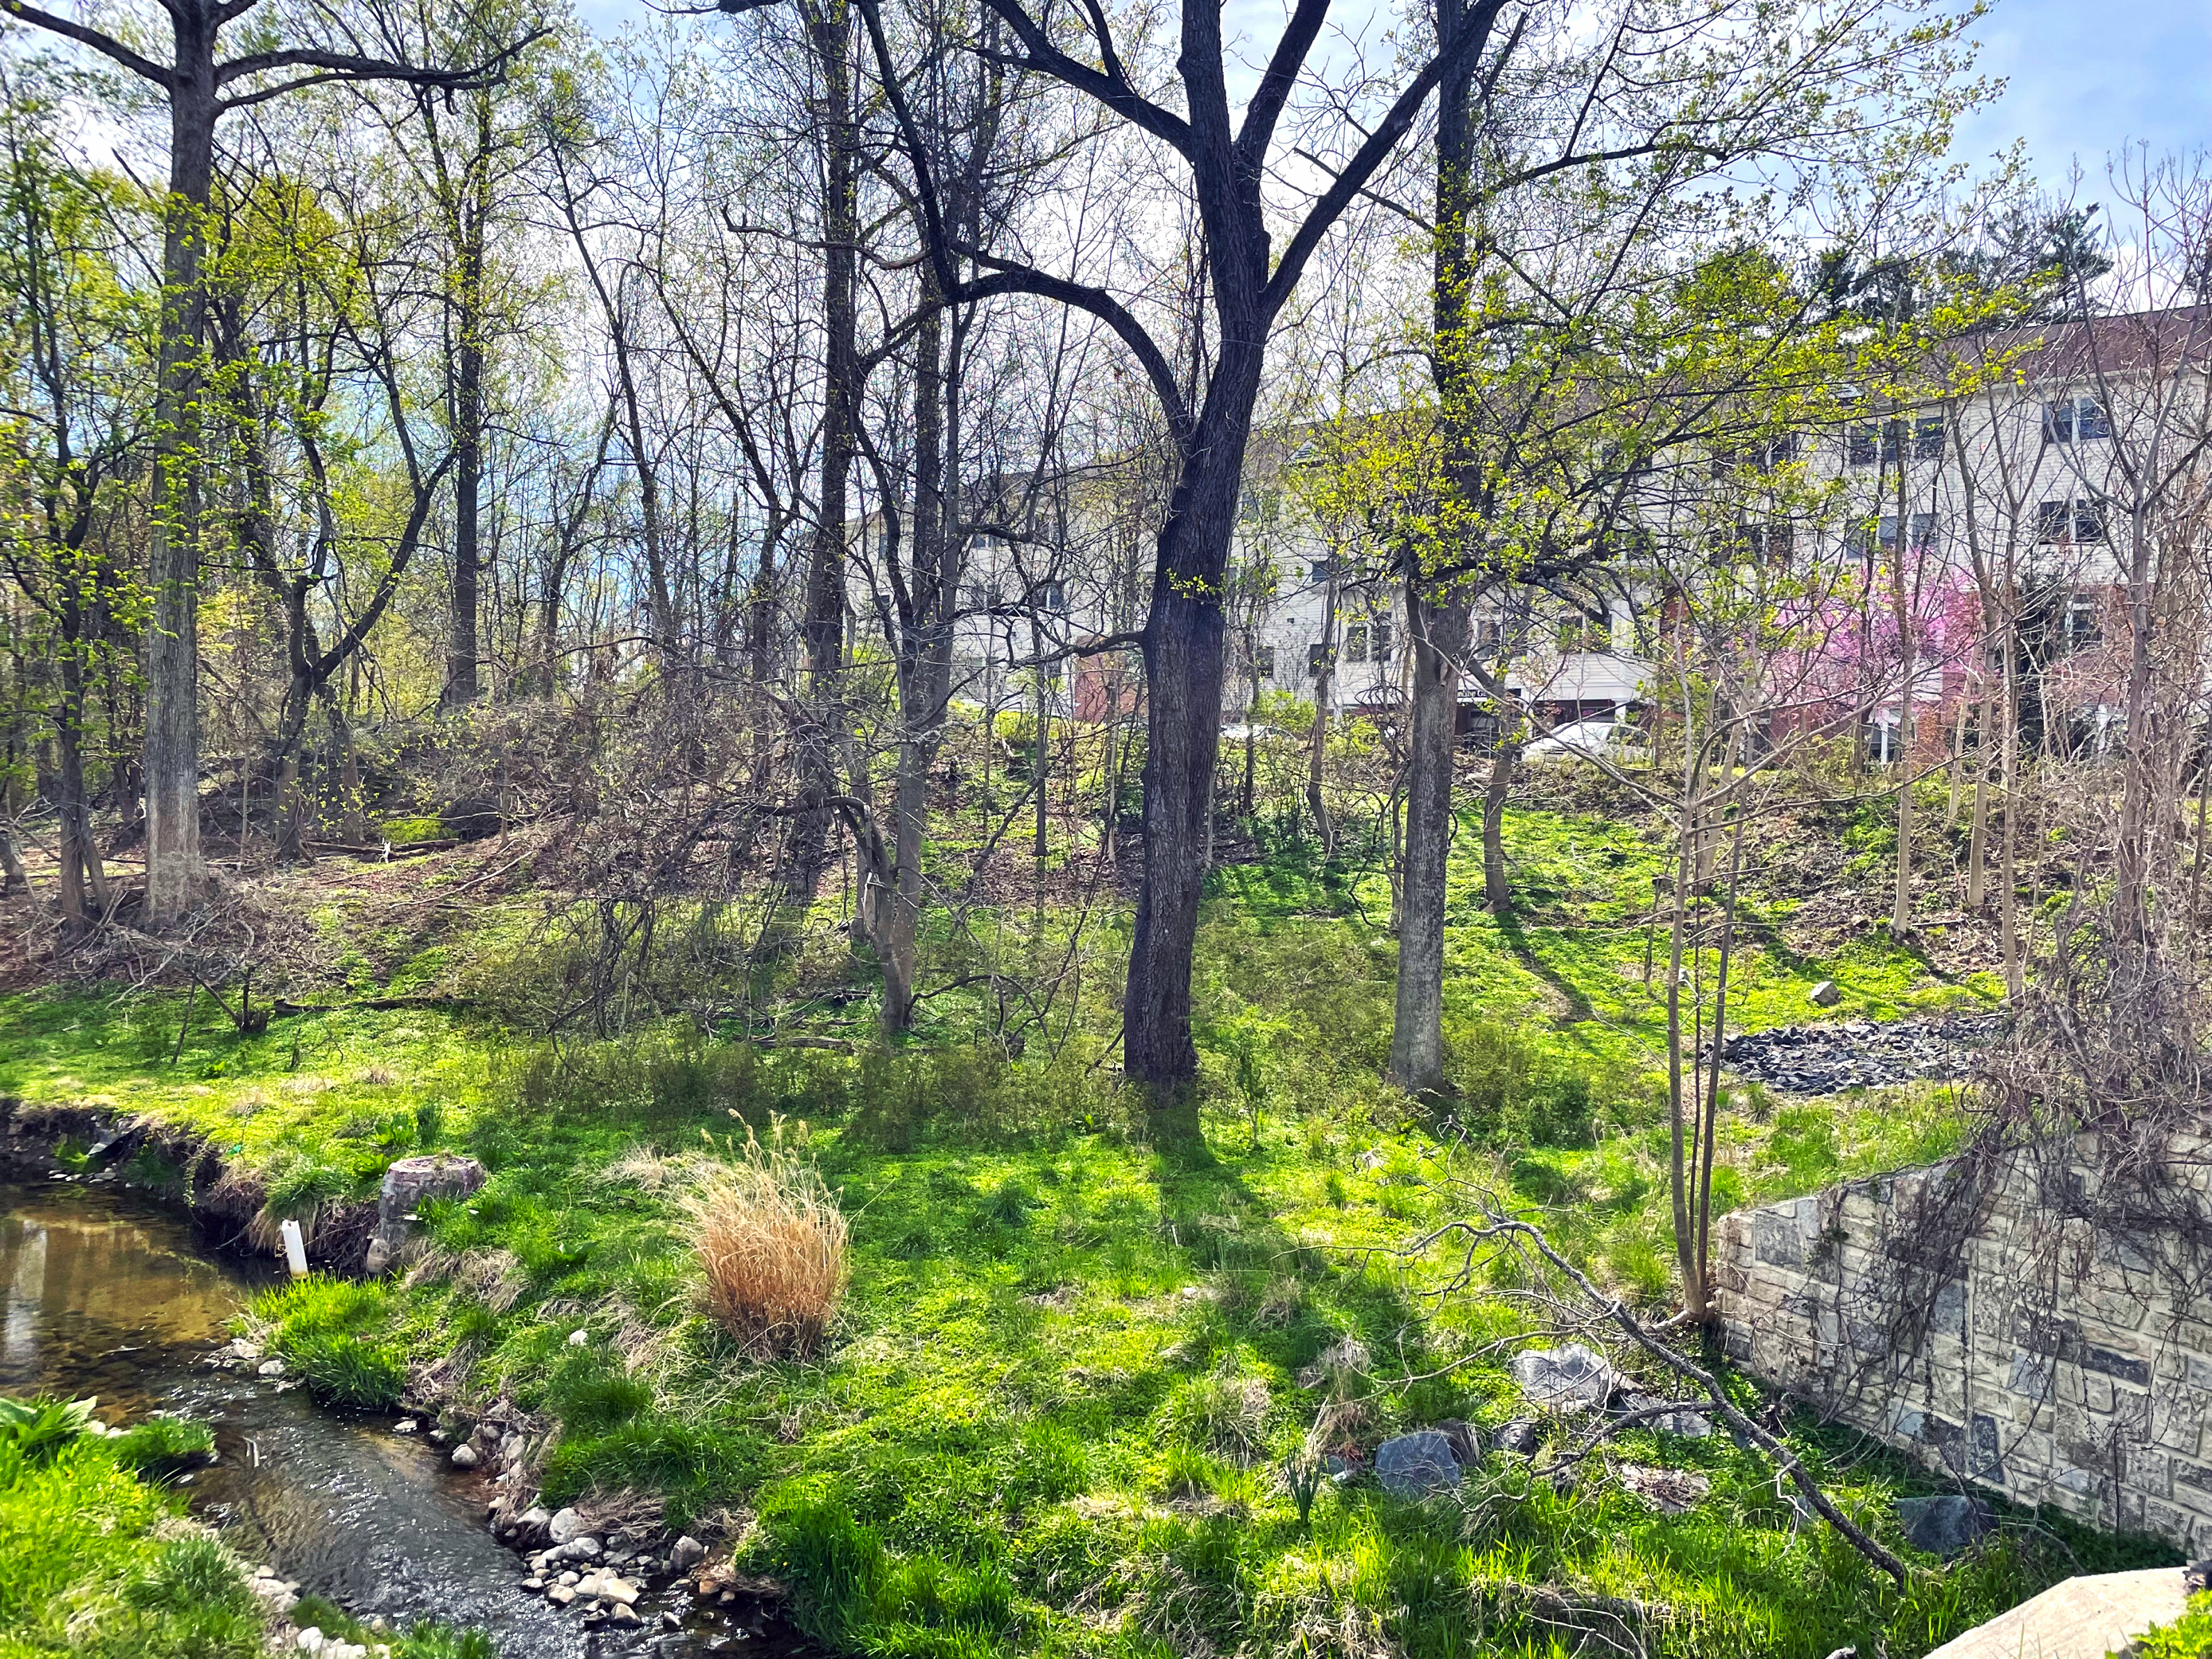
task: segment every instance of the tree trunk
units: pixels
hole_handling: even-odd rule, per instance
[[[1453,828],[1453,790],[1460,660],[1467,647],[1472,605],[1462,593],[1432,600],[1416,580],[1407,582],[1408,620],[1413,660],[1402,878],[1398,907],[1399,951],[1390,1075],[1400,1087],[1415,1095],[1439,1094],[1446,1086],[1441,1024],[1449,848]]]
[[[1482,840],[1485,907],[1492,916],[1504,917],[1511,908],[1511,894],[1503,844],[1503,819],[1519,762],[1523,735],[1521,714],[1508,702],[1499,717],[1498,743],[1483,801]]]
[[[805,15],[822,81],[825,178],[823,225],[824,366],[817,512],[808,571],[803,625],[808,701],[805,726],[799,735],[802,788],[824,798],[836,787],[828,727],[834,723],[842,666],[845,560],[850,470],[855,455],[859,368],[857,339],[860,135],[854,112],[850,18],[847,0],[810,0]],[[812,806],[797,823],[791,896],[802,902],[813,894],[824,867],[830,809]]]
[[[1891,935],[1901,940],[1913,932],[1913,871],[1912,729],[1916,693],[1917,662],[1915,629],[1907,586],[1907,565],[1912,556],[1909,519],[1906,471],[1909,447],[1903,432],[1907,418],[1899,414],[1896,526],[1893,596],[1900,651],[1900,684],[1896,763],[1899,769],[1897,809],[1897,857]]]
[[[74,939],[89,930],[91,920],[87,909],[86,872],[91,860],[91,843],[82,752],[83,699],[82,667],[72,641],[64,643],[62,662],[63,700],[57,725],[58,776],[58,885],[64,936]]]
[[[1986,879],[1990,747],[1995,720],[1993,689],[1985,677],[1982,684],[1974,749],[1974,783],[1968,851],[1966,908],[1970,914],[1980,915],[1986,906]],[[1985,629],[1985,635],[1994,635],[1994,629]]]
[[[1149,1130],[1162,1143],[1194,1142],[1200,1136],[1196,1050],[1191,1033],[1191,975],[1202,884],[1206,823],[1219,740],[1226,635],[1221,594],[1262,357],[1263,326],[1224,327],[1218,367],[1160,539],[1152,606],[1143,636],[1147,746],[1144,771],[1144,879],[1138,903],[1124,1010],[1124,1063],[1128,1076],[1146,1091]]]
[[[951,551],[944,484],[945,468],[943,311],[933,283],[926,276],[925,309],[915,339],[914,550],[908,591],[908,613],[900,628],[898,678],[901,726],[894,791],[896,823],[890,894],[879,951],[884,982],[881,1022],[885,1038],[896,1039],[908,1030],[918,969],[918,935],[923,895],[922,863],[928,817],[927,778],[938,749],[950,687],[952,574],[946,566]]]
[[[146,915],[150,922],[172,921],[193,908],[205,890],[199,820],[197,610],[199,564],[194,442],[204,304],[201,272],[217,97],[214,77],[215,22],[195,6],[172,7],[177,78],[172,90],[171,179],[164,214],[163,287],[155,394],[154,456],[155,507],[149,521],[149,568],[155,609],[146,636],[145,805]]]
[[[1325,861],[1334,858],[1335,850],[1334,827],[1324,794],[1326,750],[1336,661],[1336,618],[1339,574],[1337,558],[1333,551],[1328,556],[1318,659],[1315,665],[1315,713],[1310,732],[1307,799]]]
[[[481,322],[472,308],[465,307],[462,319],[463,343],[459,351],[454,404],[455,428],[453,567],[443,707],[450,710],[467,706],[480,696],[478,600],[480,560],[479,527],[483,471],[483,349],[480,339]]]

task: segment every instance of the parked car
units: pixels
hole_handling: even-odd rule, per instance
[[[1650,763],[1650,753],[1645,732],[1633,722],[1614,714],[1574,720],[1529,742],[1522,751],[1523,760],[1540,763],[1581,760],[1601,759],[1617,766],[1639,766]]]

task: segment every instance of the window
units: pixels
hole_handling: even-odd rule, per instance
[[[1379,617],[1374,619],[1372,626],[1372,660],[1380,663],[1387,663],[1389,659],[1391,644],[1391,623],[1388,617]]]
[[[2106,534],[2102,504],[2090,498],[2046,500],[2039,504],[2037,520],[2037,541],[2048,544],[2087,544],[2103,541]]]
[[[1792,544],[1792,526],[1785,524],[1746,525],[1719,528],[1711,532],[1711,562],[1716,566],[1736,561],[1778,566],[1788,563]]]
[[[1940,410],[1910,417],[1894,417],[1882,422],[1857,423],[1846,429],[1846,459],[1850,465],[1861,466],[1896,463],[1909,441],[1911,458],[1921,461],[1942,458],[1947,429],[1947,414]]]
[[[1905,736],[1900,730],[1899,711],[1893,709],[1881,709],[1873,716],[1868,730],[1867,750],[1869,759],[1876,764],[1887,765],[1902,757],[1905,745]]]
[[[1610,629],[1607,621],[1578,614],[1563,622],[1559,631],[1559,648],[1564,653],[1603,653],[1610,650]]]
[[[1332,570],[1332,560],[1326,556],[1311,561],[1310,564],[1310,580],[1316,582],[1325,582],[1329,579]]]
[[[1309,646],[1308,662],[1308,672],[1310,677],[1319,678],[1327,662],[1328,654],[1328,647],[1324,642],[1315,642]]]
[[[1883,514],[1875,523],[1875,535],[1870,543],[1865,525],[1852,533],[1853,549],[1863,556],[1870,556],[1877,545],[1882,552],[1895,553],[1898,538],[1898,521],[1896,514]],[[1917,513],[1908,515],[1908,550],[1926,551],[1936,544],[1937,526],[1934,513]]]
[[[2044,416],[2044,430],[2046,442],[2066,444],[2109,438],[2111,431],[2109,416],[2095,397],[2080,397],[2045,403]]]
[[[1059,579],[1045,579],[1036,583],[1032,590],[1030,603],[1033,609],[1051,614],[1064,615],[1067,611],[1065,582]]]
[[[1255,647],[1253,655],[1253,672],[1256,681],[1271,681],[1274,678],[1275,652],[1272,644]]]
[[[1346,628],[1344,653],[1345,659],[1350,662],[1362,662],[1367,659],[1368,651],[1369,630],[1366,625],[1355,623]]]
[[[1779,466],[1796,461],[1799,454],[1800,442],[1796,434],[1784,434],[1765,443],[1739,451],[1726,451],[1716,455],[1711,467],[1714,477],[1724,477],[1739,467],[1747,466],[1760,473],[1771,472]]]
[[[2062,635],[2064,649],[2069,653],[2079,651],[2098,644],[2101,640],[2098,601],[2093,593],[2077,592],[2069,596],[2065,605],[2062,618]]]
[[[1790,562],[1792,544],[1792,526],[1787,523],[1744,526],[1743,540],[1747,556],[1758,563],[1777,567],[1785,566]]]

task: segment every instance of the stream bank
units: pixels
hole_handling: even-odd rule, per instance
[[[681,1581],[648,1582],[636,1604],[637,1626],[585,1628],[584,1619],[520,1588],[527,1569],[485,1526],[495,1488],[422,1434],[397,1434],[392,1418],[349,1418],[322,1410],[292,1381],[237,1362],[226,1325],[249,1297],[275,1277],[274,1265],[215,1251],[175,1210],[141,1195],[54,1175],[40,1182],[0,1182],[0,1393],[99,1396],[100,1418],[112,1425],[163,1412],[205,1422],[216,1436],[217,1462],[179,1478],[194,1510],[240,1556],[367,1619],[401,1624],[424,1618],[486,1629],[506,1659],[586,1659],[630,1653],[800,1655],[807,1650],[746,1602],[703,1608]]]

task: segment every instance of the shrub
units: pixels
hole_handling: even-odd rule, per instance
[[[811,1352],[819,1346],[847,1282],[848,1224],[814,1166],[778,1145],[765,1148],[749,1136],[743,1159],[706,1177],[684,1202],[694,1229],[694,1248],[705,1276],[708,1310],[718,1325],[751,1352],[762,1354]]]
[[[2124,1652],[2138,1659],[2204,1659],[2212,1654],[2212,1594],[2200,1593],[2191,1597],[2183,1615],[2171,1625],[2154,1626]]]
[[[387,1292],[382,1285],[356,1284],[317,1274],[265,1291],[253,1303],[253,1316],[274,1327],[267,1346],[301,1376],[319,1401],[356,1409],[381,1409],[398,1403],[406,1382],[405,1367],[396,1350],[380,1342],[366,1339],[386,1329],[389,1315]]]
[[[1179,1443],[1244,1465],[1251,1462],[1265,1450],[1271,1401],[1266,1381],[1255,1376],[1237,1376],[1218,1371],[1180,1385],[1162,1411],[1162,1427]]]
[[[49,1462],[62,1448],[77,1440],[93,1423],[96,1397],[69,1401],[41,1397],[25,1401],[0,1396],[0,1442],[11,1445],[27,1464]]]

